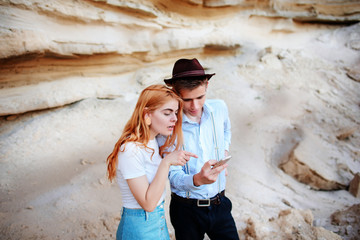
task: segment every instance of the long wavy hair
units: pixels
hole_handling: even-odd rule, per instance
[[[172,134],[167,137],[164,145],[160,147],[159,152],[162,157],[168,147],[172,146],[176,143],[175,150],[179,150],[181,147],[183,142],[182,127],[182,115],[183,103],[181,98],[171,89],[164,85],[158,84],[156,85],[152,85],[146,88],[141,92],[133,113],[131,117],[126,124],[123,131],[112,152],[107,159],[107,168],[108,178],[111,182],[115,178],[116,174],[119,151],[123,152],[127,142],[134,142],[148,149],[147,145],[150,139],[150,126],[147,125],[145,121],[145,114],[153,112],[170,100],[174,99],[178,101],[179,105],[177,116],[177,120]],[[124,147],[120,149],[123,144]]]

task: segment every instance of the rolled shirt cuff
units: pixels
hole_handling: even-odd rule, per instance
[[[186,191],[199,190],[201,186],[195,186],[193,180],[193,176],[195,175],[187,175],[184,179],[185,186],[189,187],[188,188],[188,190]]]

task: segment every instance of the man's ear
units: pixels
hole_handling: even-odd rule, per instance
[[[208,81],[202,85],[205,85],[205,90],[206,92],[209,84],[209,81]]]

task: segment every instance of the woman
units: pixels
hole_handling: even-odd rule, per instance
[[[143,90],[139,98],[134,111],[130,119],[125,126],[124,130],[113,151],[107,159],[108,178],[111,182],[116,176],[122,194],[123,208],[121,220],[117,232],[117,240],[124,239],[169,239],[169,236],[164,215],[164,208],[165,184],[167,180],[170,165],[179,165],[183,166],[191,157],[197,157],[195,154],[180,150],[182,143],[182,132],[181,128],[182,118],[182,100],[170,89],[163,85],[152,85]],[[159,134],[167,136],[165,143],[160,149],[155,138]],[[175,145],[175,151],[170,153],[163,151],[167,148]],[[160,157],[167,153],[165,158]]]

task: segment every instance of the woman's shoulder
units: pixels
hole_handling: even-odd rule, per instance
[[[127,142],[123,143],[120,147],[120,151],[123,152],[128,152],[128,151],[136,148],[137,147],[135,142]]]
[[[141,153],[145,151],[146,152],[148,152],[148,148],[158,147],[156,140],[155,140],[154,144],[152,141],[147,144],[147,146],[139,142],[132,142],[134,141],[124,143],[120,148],[120,152],[122,152],[126,154],[134,154],[136,155]]]
[[[140,144],[136,142],[127,142],[121,145],[119,155],[123,155],[127,156],[132,155],[137,155],[140,149]]]
[[[121,145],[120,150],[118,156],[119,166],[123,166],[123,164],[129,165],[127,164],[138,162],[142,162],[143,160],[139,143],[135,142],[126,142],[125,144]]]

